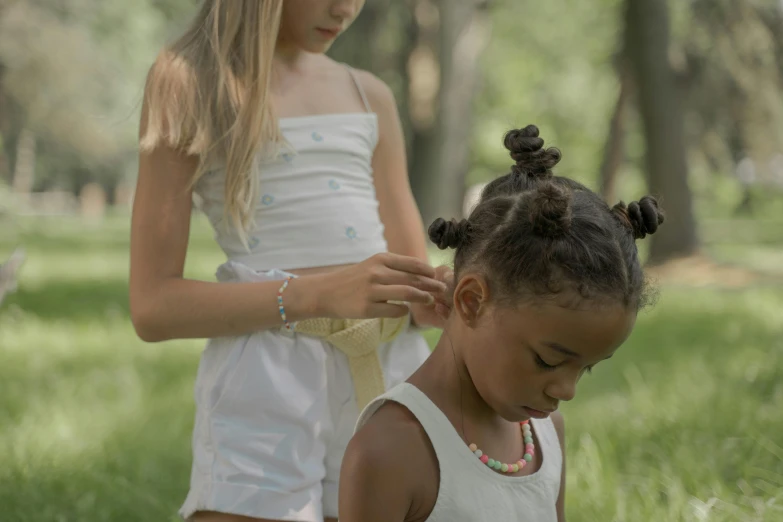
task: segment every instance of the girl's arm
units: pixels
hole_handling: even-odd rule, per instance
[[[197,160],[164,145],[148,153],[142,152],[139,159],[139,169],[131,222],[130,307],[132,320],[138,334],[143,340],[151,342],[176,338],[215,337],[283,324],[275,303],[275,291],[281,282],[218,284],[183,279],[183,272],[188,241],[192,207],[189,183],[197,167]],[[291,284],[285,293],[287,313],[292,321],[311,316],[318,310],[312,293],[302,291],[307,284]],[[146,103],[142,110],[141,134],[146,130]]]
[[[360,71],[359,76],[373,110],[378,114],[379,140],[373,156],[372,166],[377,198],[379,202],[379,213],[385,229],[385,235],[390,252],[416,257],[428,263],[428,256],[422,218],[412,193],[409,180],[404,138],[399,115],[393,93],[388,86],[379,79],[368,72]],[[433,306],[415,305],[412,308],[412,318],[414,323],[420,326],[442,326]],[[451,271],[440,270],[437,275],[442,276]],[[446,304],[444,296],[439,296],[442,304]]]
[[[566,467],[565,434],[564,419],[562,415],[558,410],[552,414],[552,420],[559,438],[562,454],[562,464],[561,481],[558,498],[556,504],[558,522],[566,522],[565,513],[565,507]]]
[[[410,518],[425,520],[427,510],[431,511],[438,485],[437,461],[431,462],[422,428],[414,421],[407,418],[412,416],[401,406],[391,403],[382,407],[350,440],[343,459],[339,481],[338,508],[340,522],[403,522]],[[421,501],[425,491],[431,493],[430,503]]]
[[[162,144],[152,151],[141,153],[131,226],[130,308],[132,321],[140,339],[150,342],[179,338],[202,338],[244,334],[254,331],[279,327],[282,323],[277,304],[277,294],[281,281],[250,283],[217,283],[188,280],[183,277],[191,214],[191,193],[188,188],[198,160]],[[389,301],[432,302],[431,292],[442,292],[442,285],[433,279],[434,270],[422,260],[382,253],[352,268],[321,275],[302,277],[292,281],[283,295],[287,318],[291,322],[313,317],[343,317],[350,318],[403,316],[408,313],[408,307],[386,303]],[[147,106],[145,97],[141,122],[141,135],[146,130]]]

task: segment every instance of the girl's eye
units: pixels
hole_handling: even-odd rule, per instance
[[[537,354],[535,354],[535,361],[538,366],[543,369],[549,371],[553,370],[558,367],[556,366],[558,365],[551,365],[547,363]]]
[[[591,374],[593,366],[592,365],[590,366],[584,367],[580,373],[580,377],[584,375],[585,374]]]

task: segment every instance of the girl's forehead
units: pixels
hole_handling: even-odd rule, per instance
[[[503,330],[506,336],[519,339],[520,341],[554,350],[569,356],[587,360],[602,359],[614,352],[630,335],[636,320],[636,312],[621,305],[594,307],[585,307],[578,309],[565,308],[552,303],[536,303],[498,309],[495,318],[497,327]]]

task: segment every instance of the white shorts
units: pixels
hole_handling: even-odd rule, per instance
[[[204,510],[277,520],[308,522],[322,522],[325,517],[337,517],[338,480],[344,451],[353,433],[358,414],[347,358],[333,346],[318,339],[276,330],[255,333],[251,335],[210,340],[202,356],[195,388],[196,414],[192,440],[193,460],[189,493],[179,513],[186,520],[195,512]],[[406,380],[430,354],[422,335],[409,330],[378,349],[387,388]]]

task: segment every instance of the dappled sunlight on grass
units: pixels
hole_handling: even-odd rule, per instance
[[[635,334],[613,359],[597,367],[593,375],[583,379],[576,402],[562,406],[569,428],[569,509],[577,520],[783,520],[783,451],[778,456],[764,448],[783,443],[783,292],[779,290],[721,291],[690,292],[666,289],[657,309],[642,316]]]
[[[2,351],[0,413],[0,457],[5,469],[0,469],[0,505],[12,507],[12,520],[164,520],[172,515],[173,503],[185,494],[189,467],[189,433],[192,422],[192,389],[201,341],[192,341],[148,346],[136,340],[127,321],[94,321],[72,327],[64,321],[43,328],[33,316],[25,323],[18,319],[0,321],[0,346],[13,348]]]
[[[0,250],[11,249],[20,237],[31,256],[21,273],[19,292],[9,297],[0,310],[0,489],[1,520],[21,522],[173,520],[188,488],[193,407],[192,390],[203,340],[180,341],[151,345],[137,340],[127,314],[127,223],[116,217],[103,228],[85,231],[76,224],[57,224],[51,228],[27,227],[14,237],[0,235]],[[581,381],[575,402],[563,405],[568,435],[568,518],[570,522],[621,521],[778,522],[783,515],[783,286],[767,283],[745,288],[685,288],[663,283],[658,306],[642,313],[631,339],[614,356]],[[222,258],[202,220],[196,219],[187,270],[189,276],[210,280]],[[430,330],[424,333],[432,344],[439,334]]]

